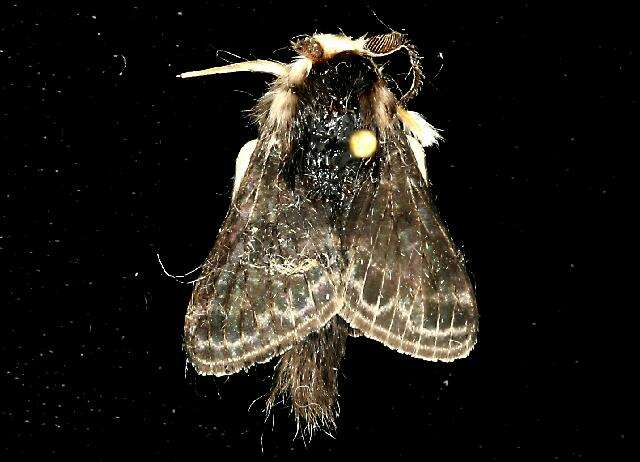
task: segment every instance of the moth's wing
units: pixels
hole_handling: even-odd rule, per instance
[[[344,238],[349,263],[345,277],[345,305],[339,314],[355,329],[395,350],[423,359],[448,361],[467,356],[475,343],[478,323],[478,317],[474,292],[462,260],[435,211],[424,180],[404,135],[399,134],[383,145],[378,161],[379,175],[364,175],[345,217]]]
[[[335,235],[323,210],[315,208],[305,196],[291,190],[283,177],[283,156],[279,148],[260,141],[257,145],[232,205],[194,289],[185,320],[185,345],[191,362],[200,374],[228,375],[278,355],[311,332],[319,330],[337,311],[341,305],[337,296],[341,264]]]

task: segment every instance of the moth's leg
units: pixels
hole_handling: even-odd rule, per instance
[[[427,182],[426,166],[425,157],[425,152],[423,148],[420,143],[412,136],[408,134],[407,138],[410,147],[417,163],[420,172],[426,184]]]
[[[435,128],[430,124],[418,113],[414,111],[408,111],[402,107],[398,107],[397,114],[404,126],[406,130],[410,132],[420,143],[424,148],[432,145],[438,144],[442,137]]]
[[[233,189],[232,200],[235,199],[239,186],[243,178],[250,161],[251,156],[255,150],[258,141],[259,140],[255,139],[248,142],[242,147],[237,156],[236,160],[236,164],[234,184]]]
[[[423,179],[427,182],[427,175],[425,161],[425,152],[423,148],[433,145],[437,145],[442,138],[438,131],[419,114],[413,111],[408,111],[401,107],[398,107],[397,113],[404,126],[411,151],[412,151]]]

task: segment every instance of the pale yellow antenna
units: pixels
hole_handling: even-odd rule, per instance
[[[186,72],[177,75],[178,78],[190,78],[210,75],[231,73],[238,72],[258,72],[271,74],[276,76],[280,76],[286,73],[287,67],[283,64],[278,62],[267,60],[255,60],[251,61],[247,61],[209,68],[203,70]]]

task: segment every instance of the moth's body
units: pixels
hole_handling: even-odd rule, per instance
[[[287,181],[291,188],[301,194],[312,198],[317,207],[325,208],[337,233],[347,204],[351,200],[359,178],[358,173],[364,168],[363,161],[352,156],[348,148],[350,135],[365,125],[359,106],[358,95],[371,85],[376,77],[369,64],[360,58],[345,54],[341,59],[337,59],[314,66],[299,93],[299,106],[295,124],[292,129],[292,136],[295,141],[290,157],[284,167],[287,172]]]
[[[227,375],[283,353],[269,405],[279,396],[290,398],[297,419],[301,419],[312,429],[318,425],[332,425],[336,414],[337,369],[344,351],[347,332],[359,332],[397,350],[423,359],[448,361],[466,356],[476,342],[477,316],[473,291],[459,255],[438,219],[428,195],[423,147],[438,139],[436,132],[418,114],[406,111],[389,89],[373,58],[407,48],[415,67],[418,54],[401,35],[394,33],[355,41],[342,36],[318,35],[296,43],[295,48],[302,55],[289,66],[263,61],[235,64],[232,70],[259,70],[279,75],[269,92],[259,101],[256,110],[261,133],[256,143],[247,144],[240,153],[232,206],[194,290],[185,323],[186,345],[190,360],[201,374]],[[405,102],[420,86],[421,70],[416,67],[412,89],[400,99]],[[221,67],[203,73],[231,72],[231,67]]]

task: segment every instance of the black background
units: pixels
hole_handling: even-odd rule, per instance
[[[0,247],[5,284],[2,323],[3,401],[3,450],[9,458],[32,454],[85,454],[90,460],[141,455],[175,460],[197,455],[212,460],[327,456],[494,460],[574,460],[594,458],[603,449],[616,461],[628,436],[623,420],[627,397],[624,327],[633,308],[633,288],[619,282],[626,245],[620,238],[620,174],[633,151],[626,137],[635,128],[628,115],[639,103],[632,93],[632,15],[610,2],[592,8],[579,2],[553,6],[533,1],[489,2],[280,3],[186,2],[162,7],[159,2],[132,1],[50,7],[10,1],[0,15],[1,110]],[[157,260],[157,252],[170,273],[187,273],[207,256],[229,202],[236,152],[257,133],[244,112],[265,89],[266,76],[243,74],[187,81],[175,79],[177,73],[224,63],[223,49],[250,58],[291,59],[287,41],[298,34],[344,30],[349,35],[386,32],[371,10],[392,27],[409,33],[424,55],[429,84],[411,106],[442,130],[447,141],[427,156],[438,207],[466,256],[476,286],[481,316],[479,343],[469,358],[450,364],[430,364],[394,352],[364,338],[350,339],[341,382],[341,414],[334,439],[321,434],[308,446],[293,438],[296,431],[285,409],[265,424],[261,399],[247,412],[250,403],[268,390],[273,363],[227,379],[199,378],[185,363],[180,334],[191,287],[165,276]]]

